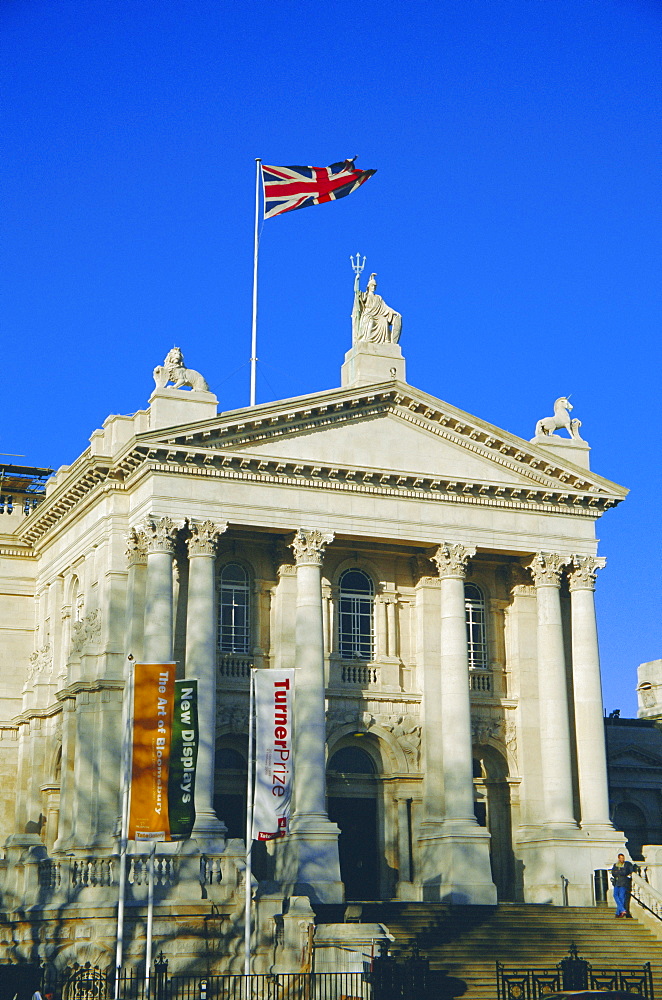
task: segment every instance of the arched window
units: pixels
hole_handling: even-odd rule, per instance
[[[339,588],[339,638],[340,654],[343,659],[356,659],[369,660],[373,658],[374,635],[374,589],[372,581],[366,573],[359,569],[350,569],[341,574]]]
[[[250,592],[248,572],[240,565],[230,563],[223,566],[220,574],[219,597],[219,619],[218,642],[220,653],[250,653]]]
[[[488,655],[486,625],[486,609],[484,596],[480,588],[473,584],[465,584],[464,588],[469,665],[470,669],[486,669],[488,665]]]

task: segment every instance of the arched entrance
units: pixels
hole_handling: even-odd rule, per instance
[[[328,793],[327,805],[329,818],[340,827],[339,850],[341,877],[345,887],[345,899],[357,901],[375,900],[380,898],[380,854],[378,838],[378,811],[376,767],[371,755],[362,748],[352,745],[346,745],[333,753],[329,760],[327,785]]]
[[[615,808],[613,818],[613,824],[616,829],[623,832],[626,838],[626,847],[631,858],[635,861],[643,860],[642,846],[648,842],[646,818],[642,809],[634,803],[628,802],[621,802]]]
[[[512,827],[510,793],[507,762],[497,750],[489,746],[475,746],[473,751],[474,761],[474,809],[479,824],[487,828],[490,834],[490,858],[493,882],[496,886],[498,901],[516,901],[515,861],[512,843]]]

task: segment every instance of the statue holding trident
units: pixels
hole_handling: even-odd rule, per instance
[[[359,283],[360,275],[365,266],[365,255],[361,263],[361,255],[357,253],[355,261],[354,256],[349,256],[355,273],[354,292],[354,301],[352,313],[352,337],[353,345],[362,342],[397,344],[401,335],[402,318],[399,313],[387,306],[382,297],[374,293],[377,285],[375,272],[371,274],[365,292],[361,292]]]

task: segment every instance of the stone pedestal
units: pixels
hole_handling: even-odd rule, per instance
[[[559,458],[572,463],[580,467],[588,470],[590,466],[589,461],[590,446],[584,441],[580,439],[565,438],[558,435],[535,436],[530,442],[552,452]]]
[[[184,389],[162,388],[156,390],[149,399],[149,416],[150,430],[212,419],[217,416],[218,400],[214,393],[207,391],[191,391]]]
[[[399,345],[390,343],[375,343],[363,341],[359,341],[345,354],[345,361],[341,368],[341,387],[352,386],[361,386],[385,382],[391,380],[406,381],[405,372],[405,360]]]

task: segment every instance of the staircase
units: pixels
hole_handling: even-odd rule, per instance
[[[567,954],[573,941],[581,958],[587,959],[594,968],[639,968],[649,961],[652,967],[654,996],[662,1000],[662,942],[636,919],[615,919],[614,909],[606,907],[557,907],[544,905],[502,904],[495,906],[467,906],[405,902],[399,903],[364,903],[361,921],[383,923],[395,938],[390,951],[395,958],[402,959],[409,957],[413,944],[418,946],[421,956],[430,959],[430,969],[446,974],[440,981],[439,997],[461,996],[463,1000],[496,1000],[496,961],[510,968],[554,968]],[[317,906],[317,923],[342,922],[344,907]]]

